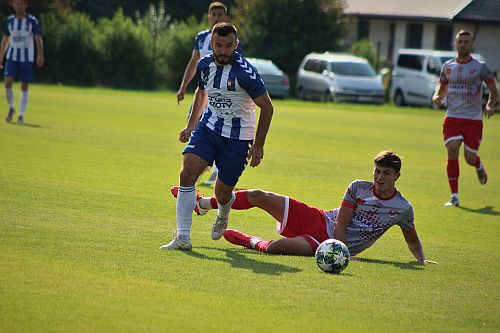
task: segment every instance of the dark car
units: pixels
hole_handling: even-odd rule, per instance
[[[246,58],[252,65],[256,67],[261,77],[265,84],[267,89],[270,96],[274,98],[284,98],[288,97],[289,93],[289,79],[288,75],[281,70],[270,60],[254,58]]]

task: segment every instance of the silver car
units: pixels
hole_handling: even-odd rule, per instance
[[[255,67],[256,67],[262,79],[266,86],[268,92],[271,97],[276,98],[284,98],[288,97],[289,93],[289,79],[288,75],[281,70],[270,60],[255,58],[245,58]]]
[[[296,86],[298,97],[302,99],[320,100],[326,102],[351,102],[383,104],[385,99],[384,89],[381,78],[376,73],[367,60],[353,55],[340,53],[327,53],[312,53],[307,55],[300,64],[297,76],[297,82]]]

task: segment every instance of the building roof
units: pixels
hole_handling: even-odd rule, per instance
[[[500,24],[500,1],[490,0],[474,0],[460,12],[456,15],[454,19],[458,21],[472,21],[476,22]]]
[[[345,14],[363,17],[417,20],[448,21],[465,21],[487,23],[500,24],[500,1],[496,0],[401,0],[385,0],[376,2],[372,0],[346,0]]]

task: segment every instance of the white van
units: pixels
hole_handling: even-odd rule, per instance
[[[442,51],[419,49],[400,49],[398,53],[394,67],[391,88],[391,98],[396,106],[415,105],[433,107],[432,98],[439,80],[440,71],[443,64],[448,60],[456,57],[456,51]],[[488,97],[489,92],[484,84],[483,87],[483,100]],[[472,54],[473,58],[484,62],[484,58],[478,54]]]
[[[367,60],[350,54],[324,52],[326,53],[311,53],[305,56],[298,69],[296,86],[298,97],[304,100],[318,100],[326,102],[351,102],[384,104],[384,90],[381,79],[376,73]]]

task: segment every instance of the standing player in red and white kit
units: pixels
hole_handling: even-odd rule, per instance
[[[394,152],[382,151],[374,157],[373,181],[354,180],[349,186],[342,201],[341,207],[326,211],[308,205],[287,196],[260,190],[242,190],[235,192],[235,199],[231,208],[237,210],[243,210],[257,207],[266,211],[277,221],[276,232],[285,237],[277,240],[264,240],[259,237],[247,235],[237,230],[227,229],[224,234],[224,238],[231,243],[266,253],[309,256],[313,256],[320,243],[328,239],[333,238],[343,241],[353,256],[373,245],[391,226],[398,225],[401,229],[409,249],[418,261],[423,264],[436,262],[426,260],[421,244],[414,225],[414,215],[412,206],[394,186],[400,175],[401,159]],[[216,198],[205,198],[198,196],[195,211],[200,215],[206,214],[209,209],[217,209]],[[177,196],[178,188],[174,187],[171,194]]]
[[[474,59],[471,55],[474,44],[473,35],[470,31],[462,30],[456,34],[455,44],[457,51],[457,58],[451,59],[444,64],[441,70],[440,80],[433,98],[433,103],[440,108],[443,104],[445,96],[447,98],[448,106],[443,126],[444,143],[448,152],[447,171],[448,179],[451,191],[451,198],[444,206],[459,206],[458,193],[459,165],[458,161],[460,146],[464,141],[464,156],[467,163],[476,168],[478,179],[481,184],[486,184],[488,176],[478,153],[482,137],[483,124],[482,119],[482,97],[483,93],[482,82],[486,83],[490,93],[484,112],[488,118],[494,115],[494,107],[498,97],[498,92],[494,75],[486,63]]]

